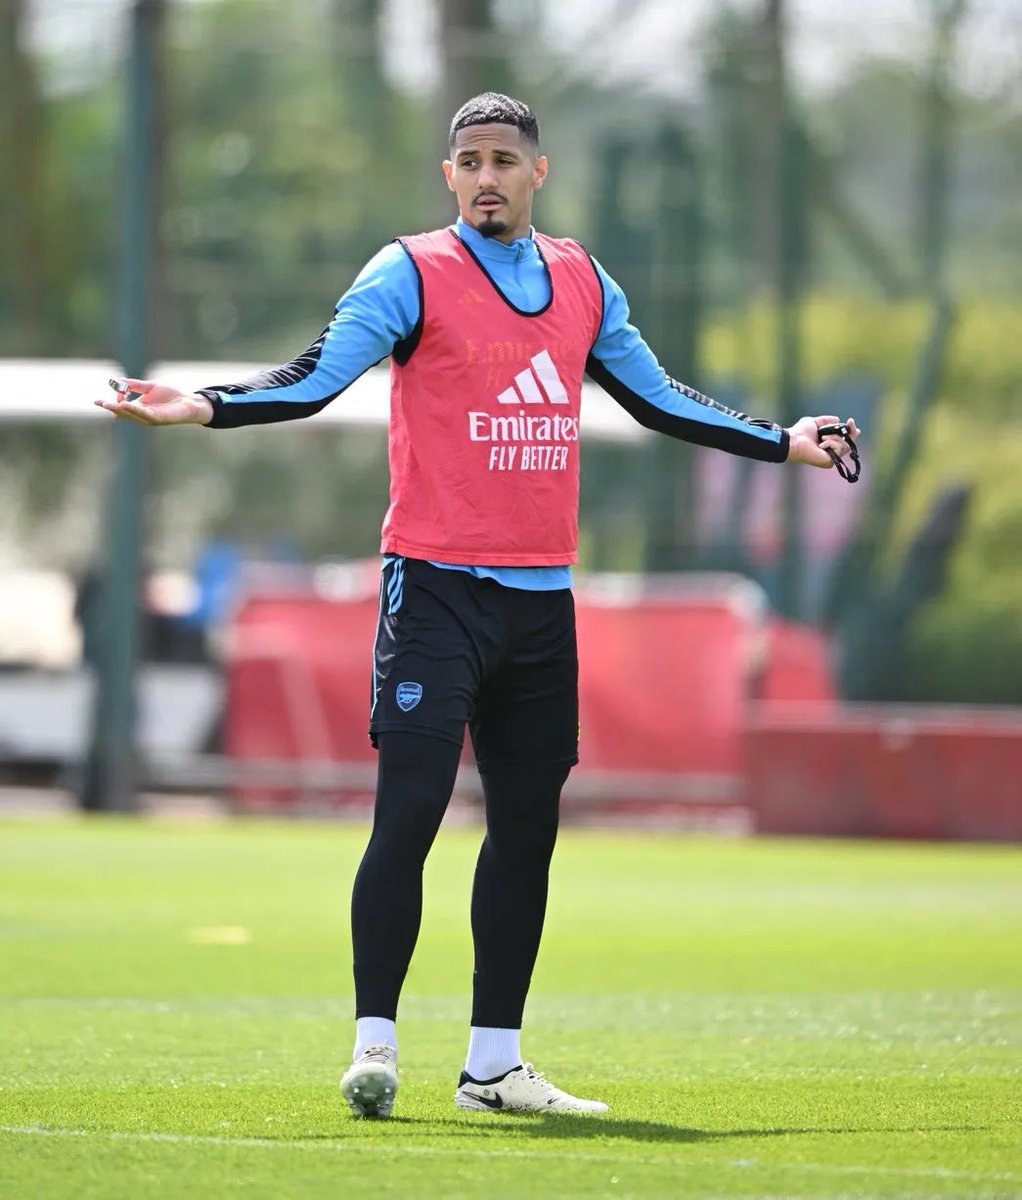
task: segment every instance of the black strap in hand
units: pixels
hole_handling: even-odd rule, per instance
[[[829,447],[821,447],[830,457],[842,478],[851,483],[857,482],[861,472],[861,464],[856,444],[847,424],[843,422],[824,425],[818,428],[818,437],[822,440],[826,436],[839,436],[847,444],[854,471],[850,469],[842,456]]]

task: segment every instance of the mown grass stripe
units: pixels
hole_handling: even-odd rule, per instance
[[[388,1141],[281,1139],[182,1134],[148,1131],[112,1131],[36,1126],[5,1126],[0,1126],[0,1134],[15,1136],[42,1136],[232,1148],[254,1148],[347,1151],[396,1152],[438,1157],[499,1157],[534,1160],[578,1161],[598,1163],[616,1161],[618,1152],[610,1148],[606,1154],[576,1152],[556,1152],[507,1148],[439,1147]],[[806,1162],[768,1162],[752,1159],[721,1160],[708,1158],[694,1159],[686,1153],[686,1161],[735,1169],[768,1169],[772,1171],[798,1171],[834,1174],[876,1174],[894,1177],[1016,1183],[1022,1181],[1022,1176],[1003,1172],[970,1171],[942,1168],[887,1167],[862,1164],[830,1164]],[[629,1163],[659,1164],[663,1159],[645,1156],[628,1159]]]

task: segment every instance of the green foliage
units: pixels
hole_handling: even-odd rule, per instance
[[[384,72],[374,0],[333,0],[285,5],[266,0],[169,4],[163,60],[164,137],[159,225],[166,257],[158,280],[155,358],[287,360],[318,335],[337,298],[370,255],[397,233],[439,223],[452,213],[438,170],[447,100],[403,92]],[[718,314],[701,333],[697,384],[725,378],[747,386],[755,413],[777,416],[775,335],[768,289],[774,232],[768,179],[771,134],[760,19],[744,9],[716,5],[698,44],[706,68],[704,93],[689,107],[593,79],[587,61],[566,62],[557,36],[544,43],[540,7],[479,2],[441,8],[503,33],[444,41],[458,78],[530,79],[553,168],[538,220],[558,233],[592,237],[594,253],[619,273],[637,318],[669,368],[691,332],[677,304],[683,296]],[[1022,306],[1017,299],[1022,228],[1022,115],[1002,97],[955,92],[951,96],[948,286],[962,301],[940,392],[882,558],[890,571],[945,481],[974,480],[977,489],[947,587],[912,630],[910,686],[926,698],[1019,699],[1022,587],[1018,575],[1020,457],[1017,418],[1022,382]],[[807,193],[814,209],[795,232],[810,251],[802,359],[806,390],[848,374],[879,379],[886,391],[869,443],[867,479],[884,466],[928,319],[924,304],[878,302],[876,276],[819,196],[821,163],[840,201],[903,280],[918,280],[920,107],[925,81],[906,56],[899,62],[873,57],[797,113],[816,158]],[[32,112],[33,170],[9,151],[0,158],[0,185],[33,193],[11,213],[45,237],[28,307],[16,265],[19,230],[9,221],[0,255],[0,353],[107,356],[114,350],[120,151],[125,63],[62,75],[61,51],[51,44],[40,63],[35,40],[7,39],[29,70],[5,72],[0,92],[11,110]],[[154,439],[154,560],[188,562],[207,531],[265,540],[285,530],[310,554],[369,552],[385,499],[381,442],[367,434],[340,438],[259,430],[249,434]],[[33,428],[0,438],[0,485],[25,552],[80,565],[86,541],[63,533],[78,496],[102,496],[92,434]],[[584,526],[584,554],[607,569],[637,564],[644,535],[672,517],[654,511],[640,472],[604,463],[584,495],[584,517],[605,522],[598,539]],[[657,129],[681,132],[696,150],[701,239],[684,262],[671,206],[685,189],[665,185]],[[478,61],[458,50],[477,43]]]
[[[855,294],[817,291],[808,295],[799,318],[803,339],[803,383],[813,389],[843,375],[863,375],[876,379],[892,391],[907,391],[914,362],[929,322],[929,305],[919,299],[888,303]],[[1022,381],[1022,302],[1004,302],[968,296],[958,303],[955,327],[945,364],[938,406],[956,403],[968,396],[971,412],[1013,413]],[[700,350],[708,372],[714,376],[731,377],[739,370],[754,392],[770,397],[776,390],[776,326],[774,305],[764,296],[740,310],[723,313],[707,324]]]
[[[955,481],[974,487],[965,530],[952,556],[949,580],[943,594],[927,606],[912,629],[900,699],[1022,704],[1022,486],[1022,416],[1022,305],[971,299],[962,303],[949,343],[938,393],[926,422],[899,513],[891,513],[881,559],[889,575],[896,569],[911,537],[944,487]],[[816,294],[807,301],[803,313],[805,388],[812,391],[843,375],[873,377],[886,388],[873,429],[867,429],[866,488],[890,460],[893,437],[900,426],[915,356],[925,335],[928,313],[921,301],[886,305],[849,298]],[[740,368],[753,380],[752,394],[772,397],[775,391],[772,314],[764,301],[737,315],[716,321],[707,331],[703,349],[710,376],[733,377]],[[749,402],[755,412],[770,415],[771,402]]]
[[[115,240],[121,216],[118,177],[121,155],[114,135],[119,126],[121,95],[112,81],[92,92],[51,103],[49,137],[61,148],[60,169],[52,161],[48,171],[52,216],[48,228],[49,269],[46,328],[47,352],[59,356],[96,356],[113,354],[115,342],[116,251]]]
[[[983,372],[978,369],[968,391],[958,395],[959,406],[947,405],[932,418],[924,444],[924,457],[907,500],[918,508],[939,481],[940,465],[949,476],[971,481],[975,485],[965,534],[952,560],[950,577],[943,595],[930,604],[914,626],[910,648],[911,698],[922,700],[952,699],[969,702],[1022,704],[1022,498],[1022,424],[1017,413],[1007,418],[1009,396],[991,389],[989,405],[980,405],[974,391],[983,388]],[[1014,346],[1005,345],[1005,358],[1019,357],[1020,343],[1016,338]],[[1022,368],[1016,384],[1022,386]],[[962,383],[971,383],[963,371]]]
[[[894,560],[944,484],[963,481],[973,488],[965,529],[951,559],[949,580],[943,592],[919,616],[911,631],[903,699],[1022,704],[1022,559],[1017,548],[1022,545],[1022,425],[1018,404],[1022,391],[1022,306],[974,303],[962,307],[959,323],[951,339],[941,388],[923,434],[920,449],[893,532],[887,560]]]
[[[120,93],[112,80],[85,92],[38,99],[42,143],[37,147],[39,171],[28,180],[19,173],[17,162],[3,158],[0,173],[5,192],[31,187],[31,195],[23,198],[34,220],[42,221],[44,240],[38,260],[32,263],[33,285],[41,309],[31,330],[25,329],[25,306],[29,301],[14,273],[15,253],[0,254],[0,355],[105,356],[112,355],[115,284],[114,242],[118,220],[117,149]],[[12,221],[6,223],[5,236],[12,239],[29,235]]]
[[[337,299],[372,252],[416,222],[410,211],[409,180],[420,211],[429,210],[420,181],[430,179],[425,160],[433,143],[424,135],[422,113],[391,89],[381,74],[372,23],[363,6],[336,4],[333,12],[306,5],[285,7],[242,0],[226,0],[178,14],[179,36],[168,57],[175,111],[168,151],[166,241],[175,332],[163,350],[170,357],[216,358],[231,354],[269,361],[294,355],[327,323]]]

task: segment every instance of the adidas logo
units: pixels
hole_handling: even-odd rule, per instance
[[[543,404],[548,400],[550,404],[570,404],[569,399],[549,352],[544,350],[530,359],[531,366],[514,376],[514,386],[508,388],[498,394],[497,399],[499,403],[507,405],[516,404]]]
[[[579,439],[579,417],[569,411],[549,411],[549,406],[571,405],[571,401],[548,351],[544,350],[530,358],[530,366],[514,376],[514,384],[497,395],[498,404],[515,406],[515,411],[497,413],[482,411],[468,411],[468,433],[470,442],[487,444],[487,466],[489,471],[567,471],[569,466],[569,448]],[[523,405],[543,406],[548,411],[525,411]]]

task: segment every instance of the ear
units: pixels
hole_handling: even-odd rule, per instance
[[[533,171],[533,186],[537,189],[541,188],[547,176],[548,168],[548,161],[545,155],[541,155],[535,161]]]
[[[442,167],[448,188],[452,193],[456,190],[453,180],[453,164],[451,160],[443,160]]]

